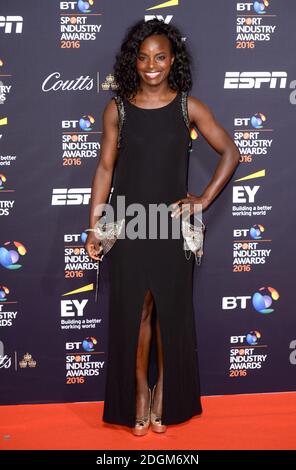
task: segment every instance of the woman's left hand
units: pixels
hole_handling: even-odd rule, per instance
[[[176,218],[183,214],[184,220],[188,219],[191,215],[195,213],[199,213],[203,210],[208,206],[207,201],[201,196],[196,196],[187,192],[187,197],[179,200],[172,204],[173,211],[171,215]]]

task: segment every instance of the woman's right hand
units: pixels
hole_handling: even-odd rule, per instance
[[[97,237],[94,232],[89,232],[84,246],[90,258],[95,259],[93,260],[101,261],[102,259],[102,253],[103,249],[101,245],[100,246],[100,241]]]

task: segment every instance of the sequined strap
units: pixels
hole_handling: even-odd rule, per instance
[[[95,298],[95,302],[99,301],[98,300],[99,284],[99,280],[100,266],[100,262],[98,259],[97,264],[96,277],[96,281]]]
[[[123,123],[125,119],[125,111],[124,104],[122,98],[118,95],[114,97],[114,101],[115,100],[118,112],[118,132],[117,147],[119,150],[121,143],[122,131]]]
[[[185,92],[181,92],[181,103],[183,119],[188,130],[190,138],[189,147],[190,151],[192,148],[191,127],[190,124],[190,123],[188,111],[188,94]]]

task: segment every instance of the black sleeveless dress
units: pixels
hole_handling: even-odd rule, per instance
[[[154,304],[160,323],[164,365],[162,422],[167,425],[180,423],[202,412],[200,400],[199,377],[197,357],[192,288],[194,259],[193,253],[189,260],[185,257],[182,235],[178,238],[172,237],[172,224],[181,222],[174,222],[169,212],[167,218],[168,228],[168,238],[161,239],[159,226],[157,238],[149,238],[149,219],[147,214],[146,238],[119,238],[106,256],[108,260],[110,283],[108,350],[107,373],[103,421],[133,427],[136,419],[136,355],[143,302],[146,291],[150,289],[154,299]],[[114,208],[116,221],[117,196],[125,196],[125,206],[138,202],[148,210],[150,204],[171,204],[187,195],[187,178],[190,136],[183,119],[181,104],[181,96],[179,92],[174,99],[164,107],[151,109],[142,109],[124,100],[125,113],[120,150],[117,161],[115,183],[111,203]],[[137,213],[125,217],[125,235],[127,232],[127,226]]]

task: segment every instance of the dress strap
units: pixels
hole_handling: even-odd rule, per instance
[[[188,93],[186,92],[181,92],[181,103],[183,119],[188,130],[190,138],[189,147],[190,151],[192,150],[192,146],[191,129],[189,117],[188,108]]]
[[[121,143],[122,131],[123,123],[125,119],[125,109],[123,99],[118,95],[112,98],[114,99],[117,107],[118,115],[118,132],[117,147],[119,150]]]

